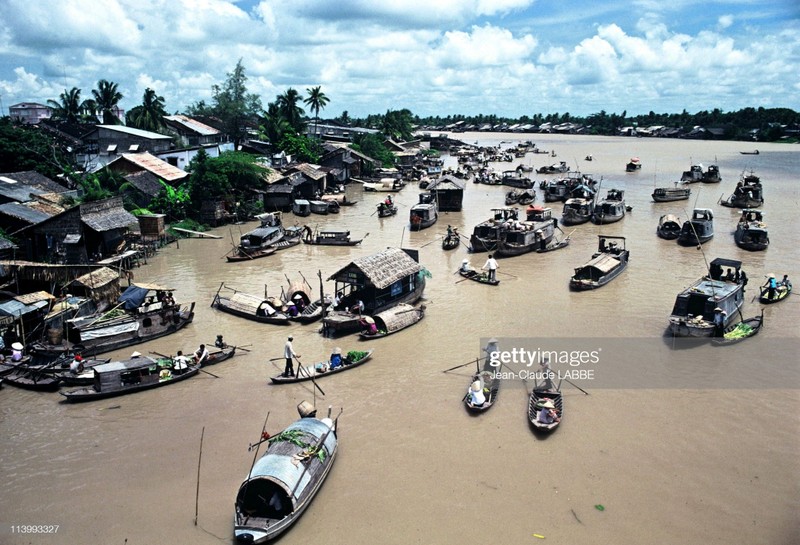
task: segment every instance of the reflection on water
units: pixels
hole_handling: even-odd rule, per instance
[[[565,385],[568,412],[560,429],[545,441],[533,436],[526,423],[525,383],[504,384],[497,405],[479,418],[469,418],[460,402],[469,382],[471,367],[441,372],[480,355],[480,337],[647,339],[659,343],[656,359],[643,342],[636,372],[661,377],[675,371],[661,349],[670,341],[662,338],[676,293],[702,275],[713,257],[741,258],[750,278],[743,315],[757,314],[756,287],[769,272],[797,276],[798,249],[793,237],[799,155],[786,145],[759,145],[759,156],[740,155],[747,143],[541,135],[526,135],[559,157],[533,155],[495,167],[502,171],[524,162],[538,167],[559,160],[602,179],[601,192],[621,188],[633,209],[620,223],[564,229],[573,241],[565,250],[500,260],[497,288],[464,281],[455,272],[465,257],[481,268],[487,254],[468,254],[464,246],[445,253],[439,243],[448,223],[466,235],[502,203],[506,188],[467,183],[463,212],[443,213],[435,227],[409,232],[407,215],[419,192],[413,184],[394,196],[401,212],[382,220],[371,214],[384,195],[365,193],[362,201],[336,215],[285,219],[315,228],[349,231],[364,242],[355,248],[302,245],[253,262],[227,263],[223,256],[254,223],[215,229],[222,239],[190,239],[164,249],[135,273],[135,279],[175,287],[177,301],[197,301],[195,322],[180,333],[159,340],[139,350],[172,353],[212,342],[217,334],[249,351],[211,370],[221,378],[203,375],[172,387],[94,403],[65,406],[56,395],[5,389],[0,393],[1,466],[3,523],[61,523],[58,542],[211,543],[232,541],[232,509],[235,493],[253,458],[246,446],[256,439],[269,410],[268,430],[275,432],[295,418],[295,405],[303,399],[316,400],[314,391],[302,385],[270,386],[267,377],[278,372],[269,359],[279,357],[288,334],[305,364],[324,358],[337,345],[346,351],[367,346],[354,337],[327,340],[318,333],[319,324],[275,326],[254,323],[212,310],[211,299],[223,284],[253,294],[277,295],[293,281],[305,278],[318,294],[321,275],[326,292],[334,286],[327,278],[354,258],[399,245],[419,248],[421,263],[433,273],[425,293],[426,318],[410,330],[369,343],[376,353],[369,364],[318,382],[326,395],[315,394],[318,407],[343,407],[340,458],[315,502],[285,540],[365,543],[460,543],[473,537],[476,510],[491,506],[492,517],[479,527],[502,543],[527,543],[534,532],[567,543],[644,543],[658,533],[664,542],[788,542],[798,471],[798,390],[610,389],[580,383],[590,396]],[[691,349],[679,364],[690,379],[731,369],[743,388],[761,358],[770,358],[767,368],[797,383],[794,344],[800,307],[791,300],[765,309],[765,328],[742,347]],[[721,194],[729,195],[742,171],[752,169],[763,181],[771,245],[765,253],[739,251],[732,240],[738,213],[716,205]],[[598,291],[569,292],[568,278],[596,249],[598,234],[626,236],[631,265],[620,277]],[[655,237],[658,216],[672,212],[685,219],[694,206],[714,208],[716,237],[699,250]],[[691,201],[655,204],[649,199],[654,186],[670,186],[691,163],[719,164],[724,181],[715,185],[694,184]],[[507,134],[463,134],[463,141],[496,144],[513,138]],[[197,467],[204,428],[199,503],[199,528],[193,525]],[[633,155],[641,159],[642,170],[626,174],[624,166]],[[743,421],[757,399],[760,423]],[[3,532],[2,543],[26,543],[32,540]]]

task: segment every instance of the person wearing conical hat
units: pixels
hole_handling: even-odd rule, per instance
[[[339,367],[343,364],[342,357],[341,355],[342,351],[340,347],[335,347],[330,357],[330,368],[331,370],[335,369]]]
[[[715,327],[714,332],[714,336],[718,337],[722,337],[724,334],[724,329],[725,321],[727,313],[720,307],[716,307],[714,310],[713,322]]]
[[[461,266],[459,270],[462,272],[466,273],[472,270],[472,268],[470,264],[469,259],[465,258],[462,262]]]
[[[482,385],[480,380],[476,380],[469,386],[468,393],[469,403],[474,406],[479,407],[483,405],[487,401],[483,391]]]
[[[768,277],[767,281],[763,287],[767,287],[767,291],[768,299],[770,300],[774,299],[776,293],[777,287],[777,283],[776,278],[774,273],[770,273]]]
[[[544,398],[536,405],[540,408],[537,417],[538,421],[545,424],[551,424],[555,422],[559,422],[560,418],[557,413],[556,408],[552,400],[548,398]]]
[[[22,360],[24,355],[23,352],[25,347],[19,342],[14,342],[11,346],[12,350],[12,354],[11,358],[13,362],[18,362]]]

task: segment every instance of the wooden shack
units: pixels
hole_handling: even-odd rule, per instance
[[[142,243],[154,242],[158,242],[166,239],[166,214],[145,214],[138,216],[138,220],[141,236]]]
[[[440,211],[461,211],[465,186],[465,182],[450,176],[443,176],[429,184],[428,189],[438,203],[438,207]]]

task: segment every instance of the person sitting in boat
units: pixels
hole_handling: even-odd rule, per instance
[[[330,357],[330,369],[332,370],[337,368],[343,365],[343,362],[341,354],[341,348],[335,347]]]
[[[538,421],[545,424],[551,424],[555,422],[559,422],[560,418],[557,413],[555,406],[552,400],[548,398],[544,398],[536,404],[539,409],[537,417]]]
[[[18,362],[22,360],[24,356],[24,349],[23,345],[19,342],[15,342],[11,345],[12,351],[11,358],[12,362]]]
[[[461,272],[467,273],[473,270],[468,259],[465,258],[462,262],[460,269],[460,273]]]
[[[84,365],[82,356],[80,353],[76,353],[73,360],[70,365],[69,370],[74,376],[84,371]]]
[[[724,327],[725,317],[727,314],[724,310],[717,306],[714,310],[715,313],[713,318],[713,322],[715,327],[714,334],[717,337],[723,337],[724,333]]]
[[[193,360],[197,365],[201,365],[208,359],[209,353],[206,348],[205,344],[201,344],[198,349],[193,356]]]
[[[723,280],[730,281],[734,281],[734,277],[735,277],[733,270],[730,268],[728,268]]]
[[[222,349],[226,348],[228,347],[227,343],[223,340],[223,335],[217,335],[216,338],[215,343],[215,347]]]
[[[374,320],[369,316],[365,316],[359,322],[364,332],[370,335],[374,335],[377,334],[377,327]]]
[[[384,203],[387,208],[391,208],[392,204],[393,206],[393,201],[391,195],[387,195],[386,200],[385,198]]]
[[[792,285],[789,279],[787,274],[784,274],[782,281],[781,280],[780,285],[785,287],[789,289],[791,289]]]
[[[181,374],[188,369],[188,358],[179,349],[175,358],[173,358],[173,369],[176,374]]]
[[[295,305],[300,313],[304,310],[305,306],[305,303],[301,294],[296,294],[293,299]]]
[[[767,282],[761,287],[765,287],[767,292],[767,296],[769,300],[774,299],[778,285],[774,274],[770,273]]]
[[[293,301],[288,302],[287,311],[288,316],[292,317],[296,317],[299,313],[298,309],[296,305]]]
[[[471,405],[479,407],[483,405],[486,401],[486,398],[483,389],[479,380],[475,380],[470,386],[468,390],[468,400]]]
[[[332,304],[332,309],[334,310],[338,308],[342,301],[343,297],[343,293],[340,291],[335,294]]]

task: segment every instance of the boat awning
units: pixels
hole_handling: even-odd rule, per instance
[[[421,312],[412,305],[404,304],[399,304],[390,309],[374,315],[372,317],[376,323],[378,330],[384,330],[388,332],[395,332],[415,323],[421,319]]]
[[[251,313],[256,314],[259,308],[263,308],[264,312],[268,316],[275,314],[275,310],[269,302],[263,298],[244,293],[236,292],[230,298],[229,306],[238,310]]]
[[[606,274],[620,265],[620,260],[606,254],[601,254],[587,263],[584,268],[592,267],[604,274]]]
[[[311,460],[309,467],[302,463],[295,463],[293,454],[299,453],[306,449],[299,447],[282,449],[280,454],[273,452],[277,449],[270,445],[270,450],[252,466],[249,478],[242,483],[239,496],[242,496],[241,489],[260,479],[268,480],[280,486],[291,500],[294,508],[314,475],[315,468],[319,471],[321,465],[317,459]],[[313,446],[317,445],[322,438],[327,434],[323,444],[326,461],[335,450],[337,438],[334,432],[328,433],[329,429],[328,425],[316,418],[303,418],[290,425],[281,433],[301,431],[305,436],[303,440]]]

